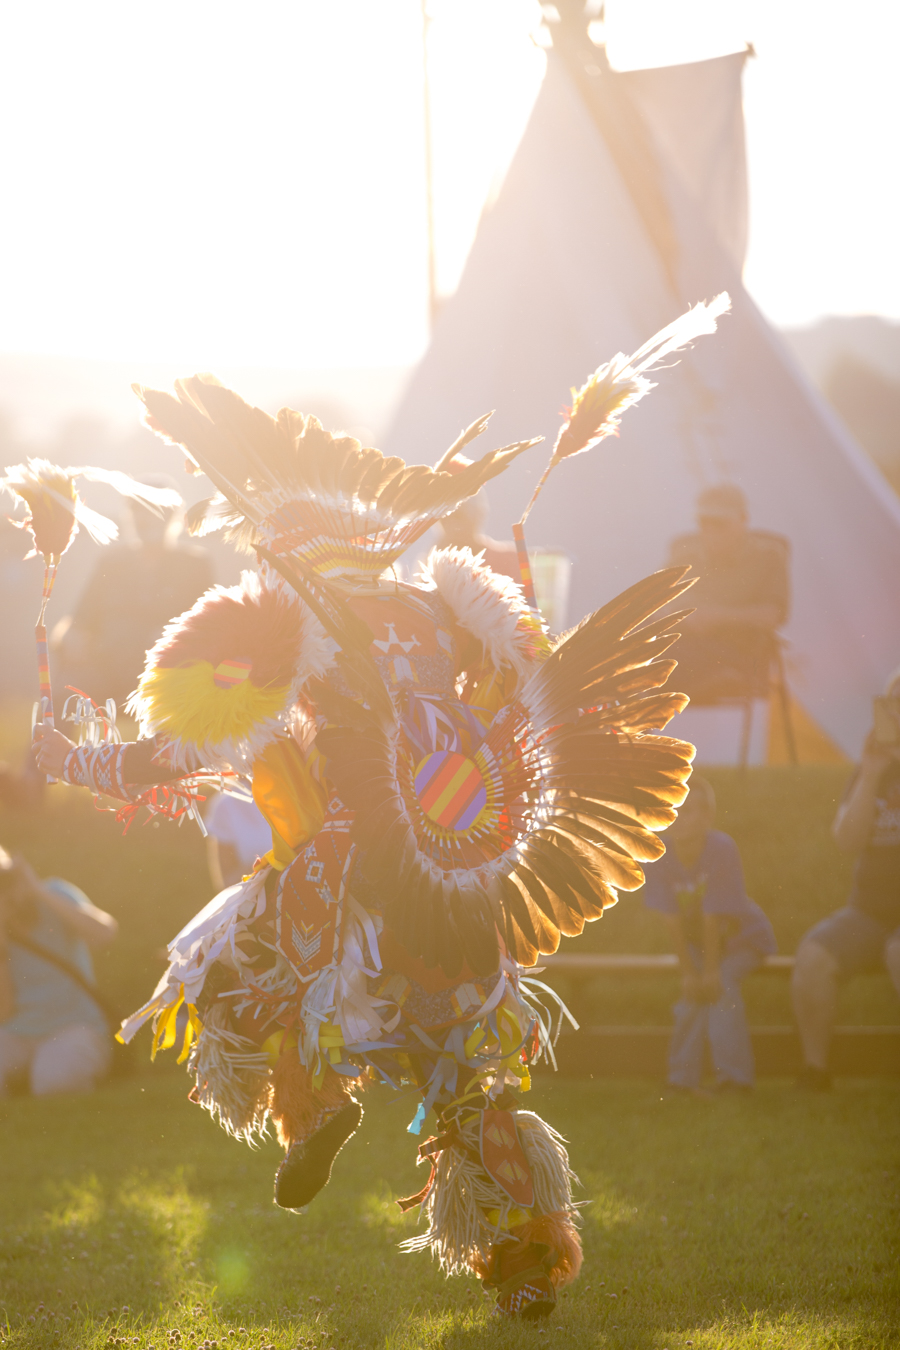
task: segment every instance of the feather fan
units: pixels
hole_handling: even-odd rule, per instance
[[[79,497],[75,481],[79,477],[106,483],[123,495],[140,501],[152,511],[181,505],[181,497],[174,489],[160,488],[137,482],[122,472],[84,466],[63,468],[43,459],[28,459],[25,463],[10,467],[0,481],[0,486],[27,508],[25,520],[12,522],[32,534],[33,548],[26,556],[43,555],[44,577],[40,609],[35,627],[39,691],[39,700],[35,707],[35,721],[54,726],[53,698],[45,618],[61,558],[71,545],[81,524],[96,543],[109,544],[119,534],[115,523],[88,507]]]
[[[640,863],[659,857],[663,849],[656,832],[670,823],[685,793],[694,748],[658,733],[686,701],[683,694],[659,692],[674,664],[658,657],[676,640],[676,616],[653,620],[654,612],[676,599],[691,584],[677,567],[655,574],[629,589],[579,626],[525,682],[515,711],[505,714],[485,738],[497,758],[507,752],[519,766],[518,791],[528,791],[529,808],[508,842],[478,864],[439,862],[429,843],[418,835],[398,739],[379,725],[373,714],[355,704],[353,713],[333,701],[321,709],[335,722],[320,732],[318,742],[338,794],[356,813],[354,832],[360,851],[360,873],[384,898],[384,918],[414,954],[453,978],[465,963],[476,973],[489,973],[497,959],[496,934],[499,930],[510,953],[524,965],[557,948],[561,935],[573,935],[615,903],[618,891],[636,889],[643,881]]]

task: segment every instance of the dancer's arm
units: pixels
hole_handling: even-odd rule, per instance
[[[129,787],[141,788],[183,777],[185,772],[158,762],[162,747],[159,738],[91,747],[78,747],[57,729],[38,725],[34,731],[35,755],[39,768],[49,775],[73,785],[90,787],[107,795],[130,800]]]

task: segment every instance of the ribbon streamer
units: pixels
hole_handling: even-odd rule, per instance
[[[512,532],[516,547],[518,564],[523,591],[527,602],[535,614],[539,616],[539,611],[525,538],[523,525],[524,521],[524,516],[522,520],[512,525]],[[541,480],[538,491],[549,472],[549,465]]]

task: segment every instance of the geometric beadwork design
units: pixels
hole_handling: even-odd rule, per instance
[[[511,1111],[485,1110],[481,1113],[480,1132],[480,1149],[482,1161],[486,1170],[516,1203],[523,1208],[531,1208],[534,1203],[534,1192],[530,1167],[519,1139],[515,1118]]]
[[[352,865],[354,849],[350,837],[350,825],[354,815],[337,798],[333,798],[321,830],[284,871],[276,902],[276,945],[301,979],[305,980],[340,957],[342,906],[347,881]]]

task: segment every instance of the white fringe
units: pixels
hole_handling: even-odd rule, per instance
[[[268,1135],[270,1072],[268,1056],[257,1049],[252,1041],[227,1029],[228,1009],[223,1005],[212,1004],[187,1066],[195,1077],[197,1097],[201,1106],[232,1136],[253,1146]]]
[[[519,587],[511,578],[495,574],[483,561],[483,555],[475,556],[469,548],[432,549],[419,577],[424,586],[436,589],[453,612],[459,623],[482,643],[488,662],[497,668],[511,667],[523,683],[536,671],[538,664],[529,653],[534,634],[529,630],[516,630],[520,617],[532,619],[532,613]]]
[[[421,1208],[429,1220],[429,1230],[400,1244],[401,1250],[412,1252],[429,1248],[447,1275],[469,1271],[477,1257],[486,1260],[491,1245],[503,1236],[510,1211],[517,1207],[504,1190],[466,1151],[452,1147],[444,1150],[437,1159],[435,1181]],[[520,1111],[515,1114],[520,1140],[531,1169],[534,1191],[533,1215],[563,1212],[575,1218],[577,1211],[572,1199],[571,1186],[579,1180],[571,1170],[563,1138],[535,1113]],[[480,1117],[461,1125],[459,1133],[469,1149],[479,1152]],[[499,1221],[495,1226],[487,1221],[486,1211],[499,1210]]]

